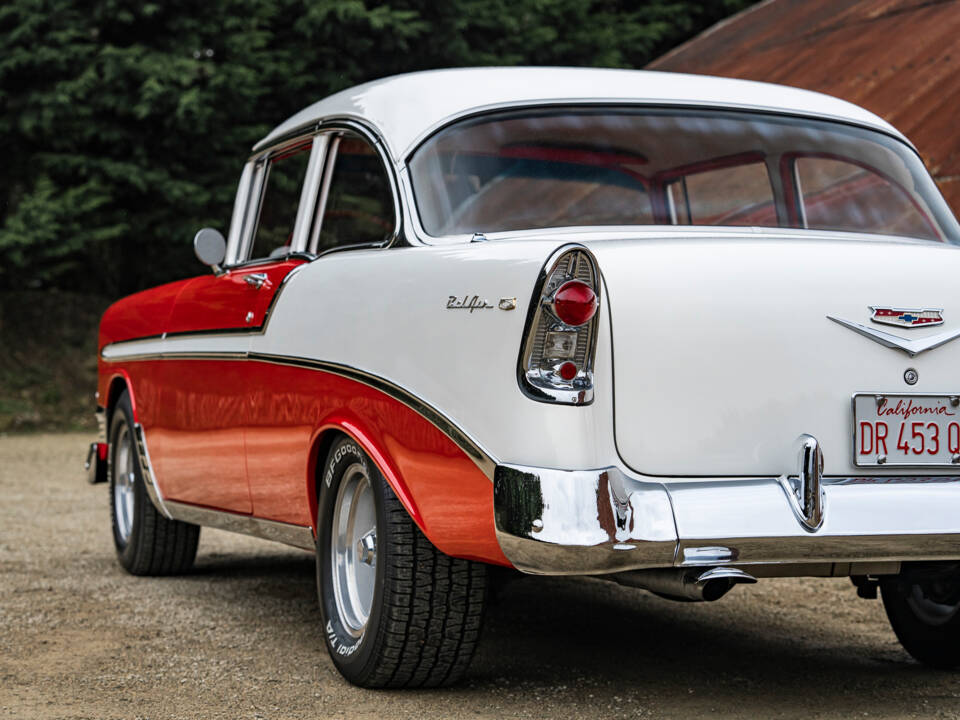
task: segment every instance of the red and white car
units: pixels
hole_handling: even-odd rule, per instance
[[[104,433],[91,450],[90,475],[109,481],[114,535],[120,563],[135,575],[186,571],[195,556],[200,525],[230,529],[315,551],[322,618],[331,655],[346,678],[365,687],[440,685],[462,676],[477,645],[489,565],[512,567],[527,573],[600,575],[674,598],[712,601],[739,584],[776,576],[850,576],[864,598],[881,593],[894,629],[907,650],[924,663],[953,667],[960,659],[960,229],[911,144],[886,122],[851,104],[812,92],[742,81],[635,71],[519,68],[436,71],[394,77],[340,92],[292,116],[258,144],[243,169],[227,237],[207,228],[195,237],[196,254],[214,271],[142,292],[113,304],[100,323],[98,405]]]

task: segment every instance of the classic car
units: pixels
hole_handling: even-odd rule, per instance
[[[597,576],[684,601],[714,601],[738,585],[772,577],[850,577],[860,597],[881,599],[905,650],[924,663],[949,668],[960,663],[960,344],[960,228],[911,143],[886,122],[853,104],[810,91],[729,79],[604,69],[499,68],[434,71],[397,76],[345,90],[303,109],[259,141],[243,167],[227,236],[207,227],[194,237],[195,253],[212,271],[123,298],[105,312],[99,329],[98,441],[89,448],[89,478],[107,482],[118,562],[134,575],[186,572],[195,558],[200,525],[248,533],[315,552],[322,631],[334,662],[346,679],[365,687],[441,686],[462,677],[477,645],[491,565],[536,574]]]

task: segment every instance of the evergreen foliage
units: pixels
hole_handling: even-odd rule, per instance
[[[0,289],[61,288],[115,296],[201,271],[189,247],[192,234],[203,225],[226,229],[240,168],[251,146],[277,123],[316,99],[363,81],[406,71],[472,65],[563,65],[640,67],[667,49],[727,15],[750,4],[750,0],[652,0],[643,3],[618,0],[400,0],[379,5],[367,0],[250,0],[135,2],[120,0],[4,0],[0,14]]]

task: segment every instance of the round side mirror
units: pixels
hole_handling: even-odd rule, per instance
[[[226,242],[223,236],[218,230],[211,228],[203,228],[196,233],[193,243],[196,256],[201,262],[217,271],[225,258]]]

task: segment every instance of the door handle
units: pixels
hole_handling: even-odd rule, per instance
[[[266,273],[255,273],[253,274],[248,274],[244,276],[244,281],[255,289],[260,289],[268,280]]]

